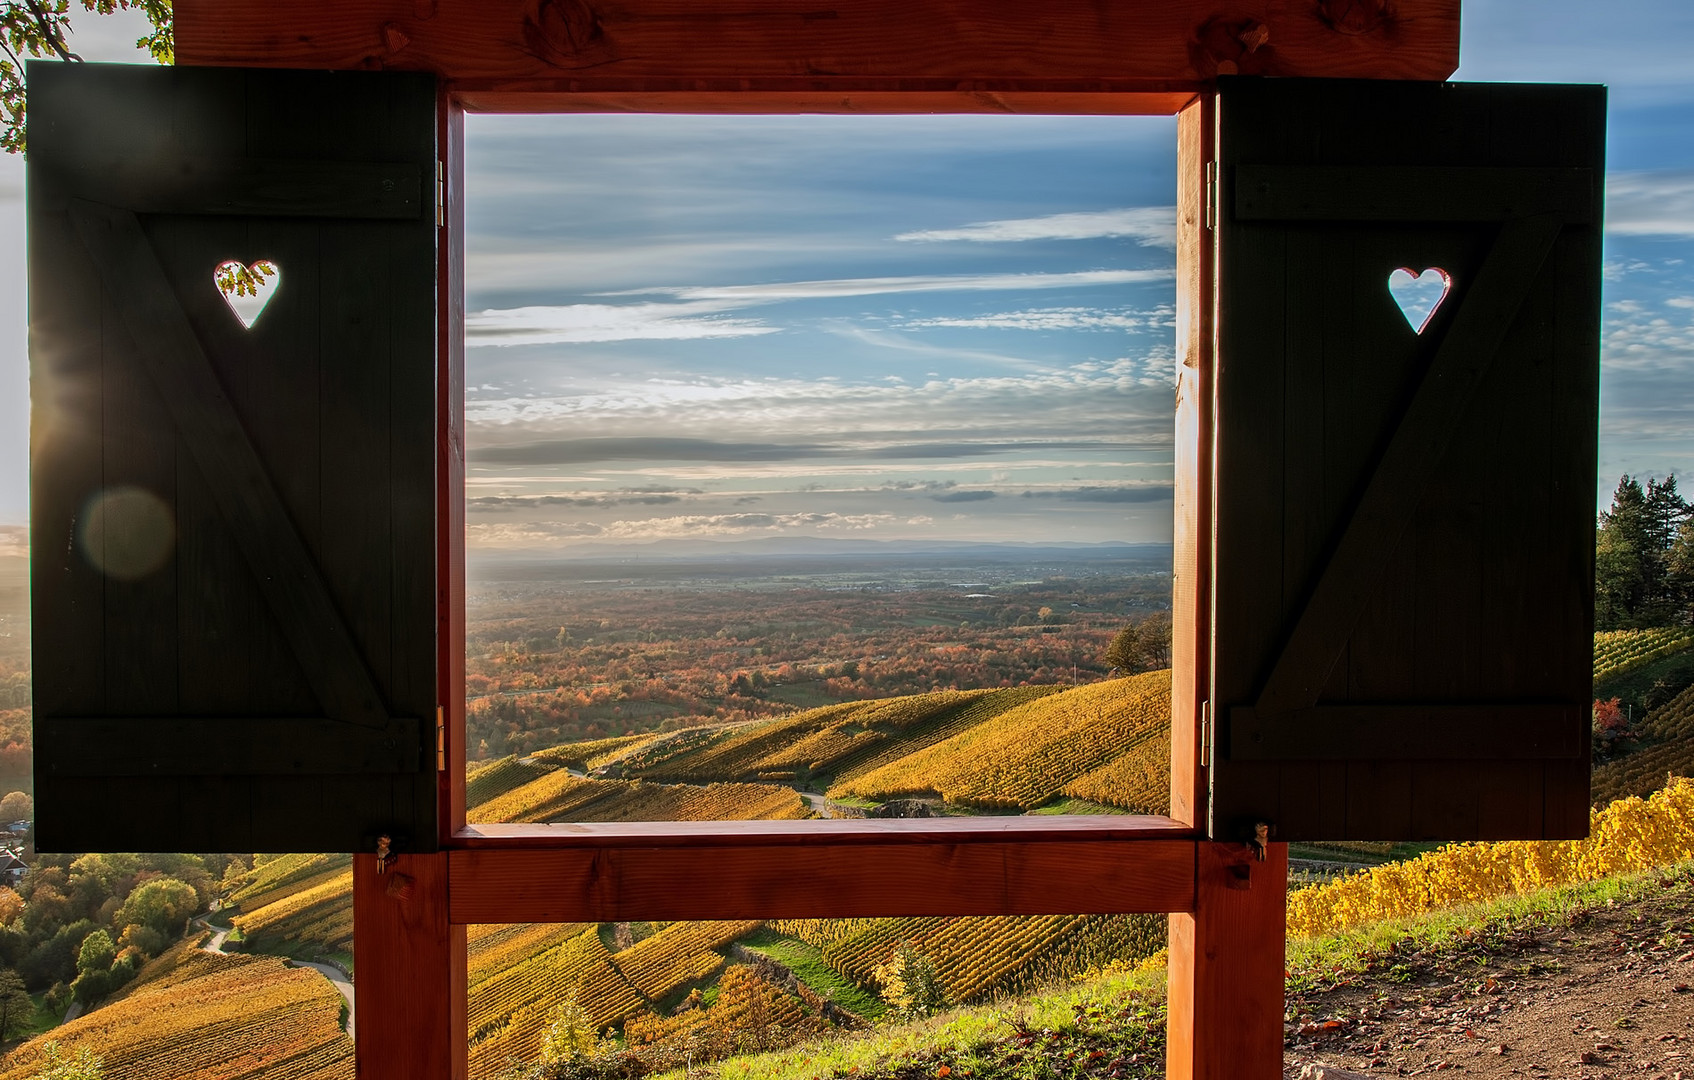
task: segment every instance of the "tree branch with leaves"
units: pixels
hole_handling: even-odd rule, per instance
[[[24,63],[28,58],[53,58],[65,62],[81,62],[82,58],[68,48],[72,0],[0,0],[0,147],[10,153],[22,153],[26,148],[27,94]],[[121,10],[139,10],[147,16],[153,31],[137,40],[136,45],[162,64],[174,63],[174,42],[171,0],[78,0],[83,11],[106,16]]]

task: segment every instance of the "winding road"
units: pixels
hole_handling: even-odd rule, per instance
[[[342,970],[332,965],[302,960],[287,959],[288,966],[314,969],[331,982],[344,999],[347,1006],[347,1015],[345,1030],[350,1037],[354,1037],[355,1003],[354,985]],[[212,936],[200,946],[203,951],[225,955],[223,947],[231,931],[211,926],[203,916],[194,920],[201,926],[211,932]]]

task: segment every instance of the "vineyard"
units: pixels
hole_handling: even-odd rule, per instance
[[[562,768],[473,809],[470,821],[493,822],[798,819],[811,815],[801,798],[792,788],[783,785],[751,783],[662,784],[636,780],[604,780],[575,777]]]
[[[222,956],[199,951],[196,941],[186,941],[147,964],[132,987],[103,1006],[15,1049],[0,1066],[0,1080],[23,1080],[36,1076],[43,1063],[43,1045],[51,1039],[70,1052],[86,1046],[106,1061],[105,1080],[261,1080],[353,1080],[353,1041],[341,1030],[339,1018],[344,1003],[334,987],[313,971],[290,968],[275,957]]]
[[[1596,684],[1621,676],[1664,657],[1694,649],[1694,631],[1686,627],[1663,627],[1659,628],[1601,632],[1594,635],[1594,677]]]
[[[536,763],[533,758],[521,760],[510,755],[466,769],[465,796],[467,806],[477,806],[546,775],[559,766]]]
[[[1030,810],[1057,796],[1065,786],[1104,767],[1139,745],[1156,746],[1168,763],[1168,741],[1152,738],[1160,729],[1168,730],[1170,715],[1170,672],[1161,671],[1075,688],[1013,708],[948,739],[829,789],[831,798],[891,799],[905,795],[937,793],[950,802],[991,809]],[[1114,777],[1102,776],[1094,786],[1106,789]],[[1128,767],[1125,780],[1139,775],[1136,767]],[[1135,796],[1126,789],[1116,796],[1131,801]]]

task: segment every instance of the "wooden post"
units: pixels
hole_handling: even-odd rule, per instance
[[[354,942],[358,1009],[355,1036],[356,1071],[359,1080],[465,1080],[467,1063],[465,926],[448,924],[448,855],[444,853],[392,857],[380,874],[373,854],[354,856]]]
[[[1167,1051],[1167,1080],[1280,1080],[1282,1076],[1286,897],[1288,856],[1286,844],[1270,843],[1265,861],[1258,861],[1244,844],[1202,843],[1197,848],[1197,910],[1170,915]]]

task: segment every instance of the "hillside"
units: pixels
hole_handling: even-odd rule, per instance
[[[476,765],[466,775],[476,821],[713,820],[812,816],[797,787],[839,781],[901,798],[914,791],[873,777],[918,775],[933,768],[946,777],[937,805],[952,813],[1066,802],[1060,786],[1082,783],[1094,801],[1138,810],[1163,808],[1167,781],[1156,789],[1147,778],[1168,772],[1168,672],[1069,688],[1049,686],[929,694],[825,706],[772,721],[709,726],[665,734],[584,741]],[[533,1058],[561,1000],[572,997],[593,1030],[618,1029],[654,1061],[670,1053],[713,1057],[748,1045],[751,1031],[772,1045],[876,1022],[885,1009],[877,968],[904,942],[935,962],[948,1001],[969,1002],[1025,992],[1084,970],[1150,955],[1164,943],[1161,916],[1044,916],[1040,917],[912,918],[473,927],[468,934],[472,1076],[492,1077],[511,1060]],[[351,960],[350,865],[345,855],[261,857],[229,899],[240,908],[232,919],[250,950]],[[997,799],[989,786],[997,776],[1010,796]]]
[[[353,1080],[353,1042],[341,1028],[342,999],[333,986],[313,971],[287,967],[283,960],[266,956],[226,956],[203,952],[197,938],[182,942],[145,965],[134,984],[101,1007],[15,1049],[0,1064],[0,1080],[25,1080],[38,1074],[49,1041],[66,1048],[89,1047],[105,1061],[104,1080]]]

